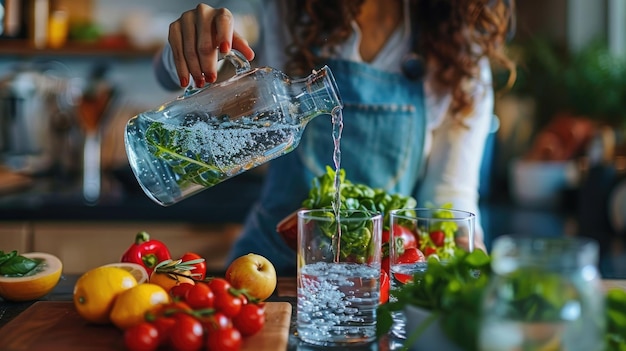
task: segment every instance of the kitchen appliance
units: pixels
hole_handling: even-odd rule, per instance
[[[71,80],[65,77],[59,76],[58,72],[53,72],[48,65],[27,65],[18,67],[9,74],[0,79],[0,163],[12,170],[24,173],[33,174],[44,172],[49,169],[63,158],[68,156],[69,150],[62,150],[73,123],[71,93]]]

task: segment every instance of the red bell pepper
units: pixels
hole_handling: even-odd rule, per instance
[[[172,258],[168,249],[164,243],[158,240],[150,239],[150,235],[146,231],[141,231],[136,236],[135,241],[122,256],[121,262],[127,262],[139,264],[144,267],[149,275],[153,272],[158,263]]]

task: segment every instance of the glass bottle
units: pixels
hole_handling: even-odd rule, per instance
[[[492,266],[494,275],[483,297],[479,347],[480,351],[537,350],[600,351],[604,349],[605,320],[604,311],[604,295],[598,268],[598,244],[593,240],[581,238],[549,238],[501,236],[494,241],[492,253]]]
[[[232,51],[224,57],[235,66],[236,74],[229,79],[201,89],[189,91],[183,96],[131,118],[127,124],[125,134],[125,146],[130,165],[142,189],[155,202],[164,206],[171,205],[216,184],[287,153],[295,149],[308,122],[321,114],[337,113],[342,104],[332,72],[325,66],[303,79],[292,79],[281,72],[269,67],[251,68],[249,62],[238,52]]]

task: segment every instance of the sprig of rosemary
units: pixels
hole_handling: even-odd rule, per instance
[[[148,144],[150,152],[156,157],[166,161],[173,171],[178,175],[177,184],[182,187],[185,187],[192,183],[208,187],[212,186],[222,181],[225,177],[219,168],[209,164],[203,159],[201,155],[184,149],[183,147],[185,139],[194,137],[191,133],[178,130],[172,130],[165,128],[161,123],[152,122],[145,132],[145,137]]]

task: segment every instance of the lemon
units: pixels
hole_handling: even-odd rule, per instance
[[[44,296],[54,289],[60,279],[62,271],[62,262],[55,256],[47,253],[37,252],[20,254],[23,256],[32,259],[41,260],[41,263],[34,274],[22,277],[0,277],[0,297],[12,301],[25,301],[38,299]]]
[[[147,272],[145,268],[137,263],[125,262],[116,262],[114,263],[106,264],[105,267],[111,267],[109,266],[121,268],[130,272],[136,279],[138,284],[144,283],[148,281],[149,277]]]
[[[74,305],[78,313],[85,319],[90,322],[101,324],[105,324],[110,322],[109,316],[114,304],[115,299],[118,294],[137,285],[137,279],[128,271],[118,267],[106,266],[102,266],[90,270],[79,277],[74,287],[73,296]]]
[[[144,321],[146,312],[161,304],[170,303],[170,297],[167,291],[159,285],[148,283],[143,283],[131,288],[120,293],[115,300],[113,307],[110,314],[110,318],[114,325],[121,329],[126,329],[134,326]]]

